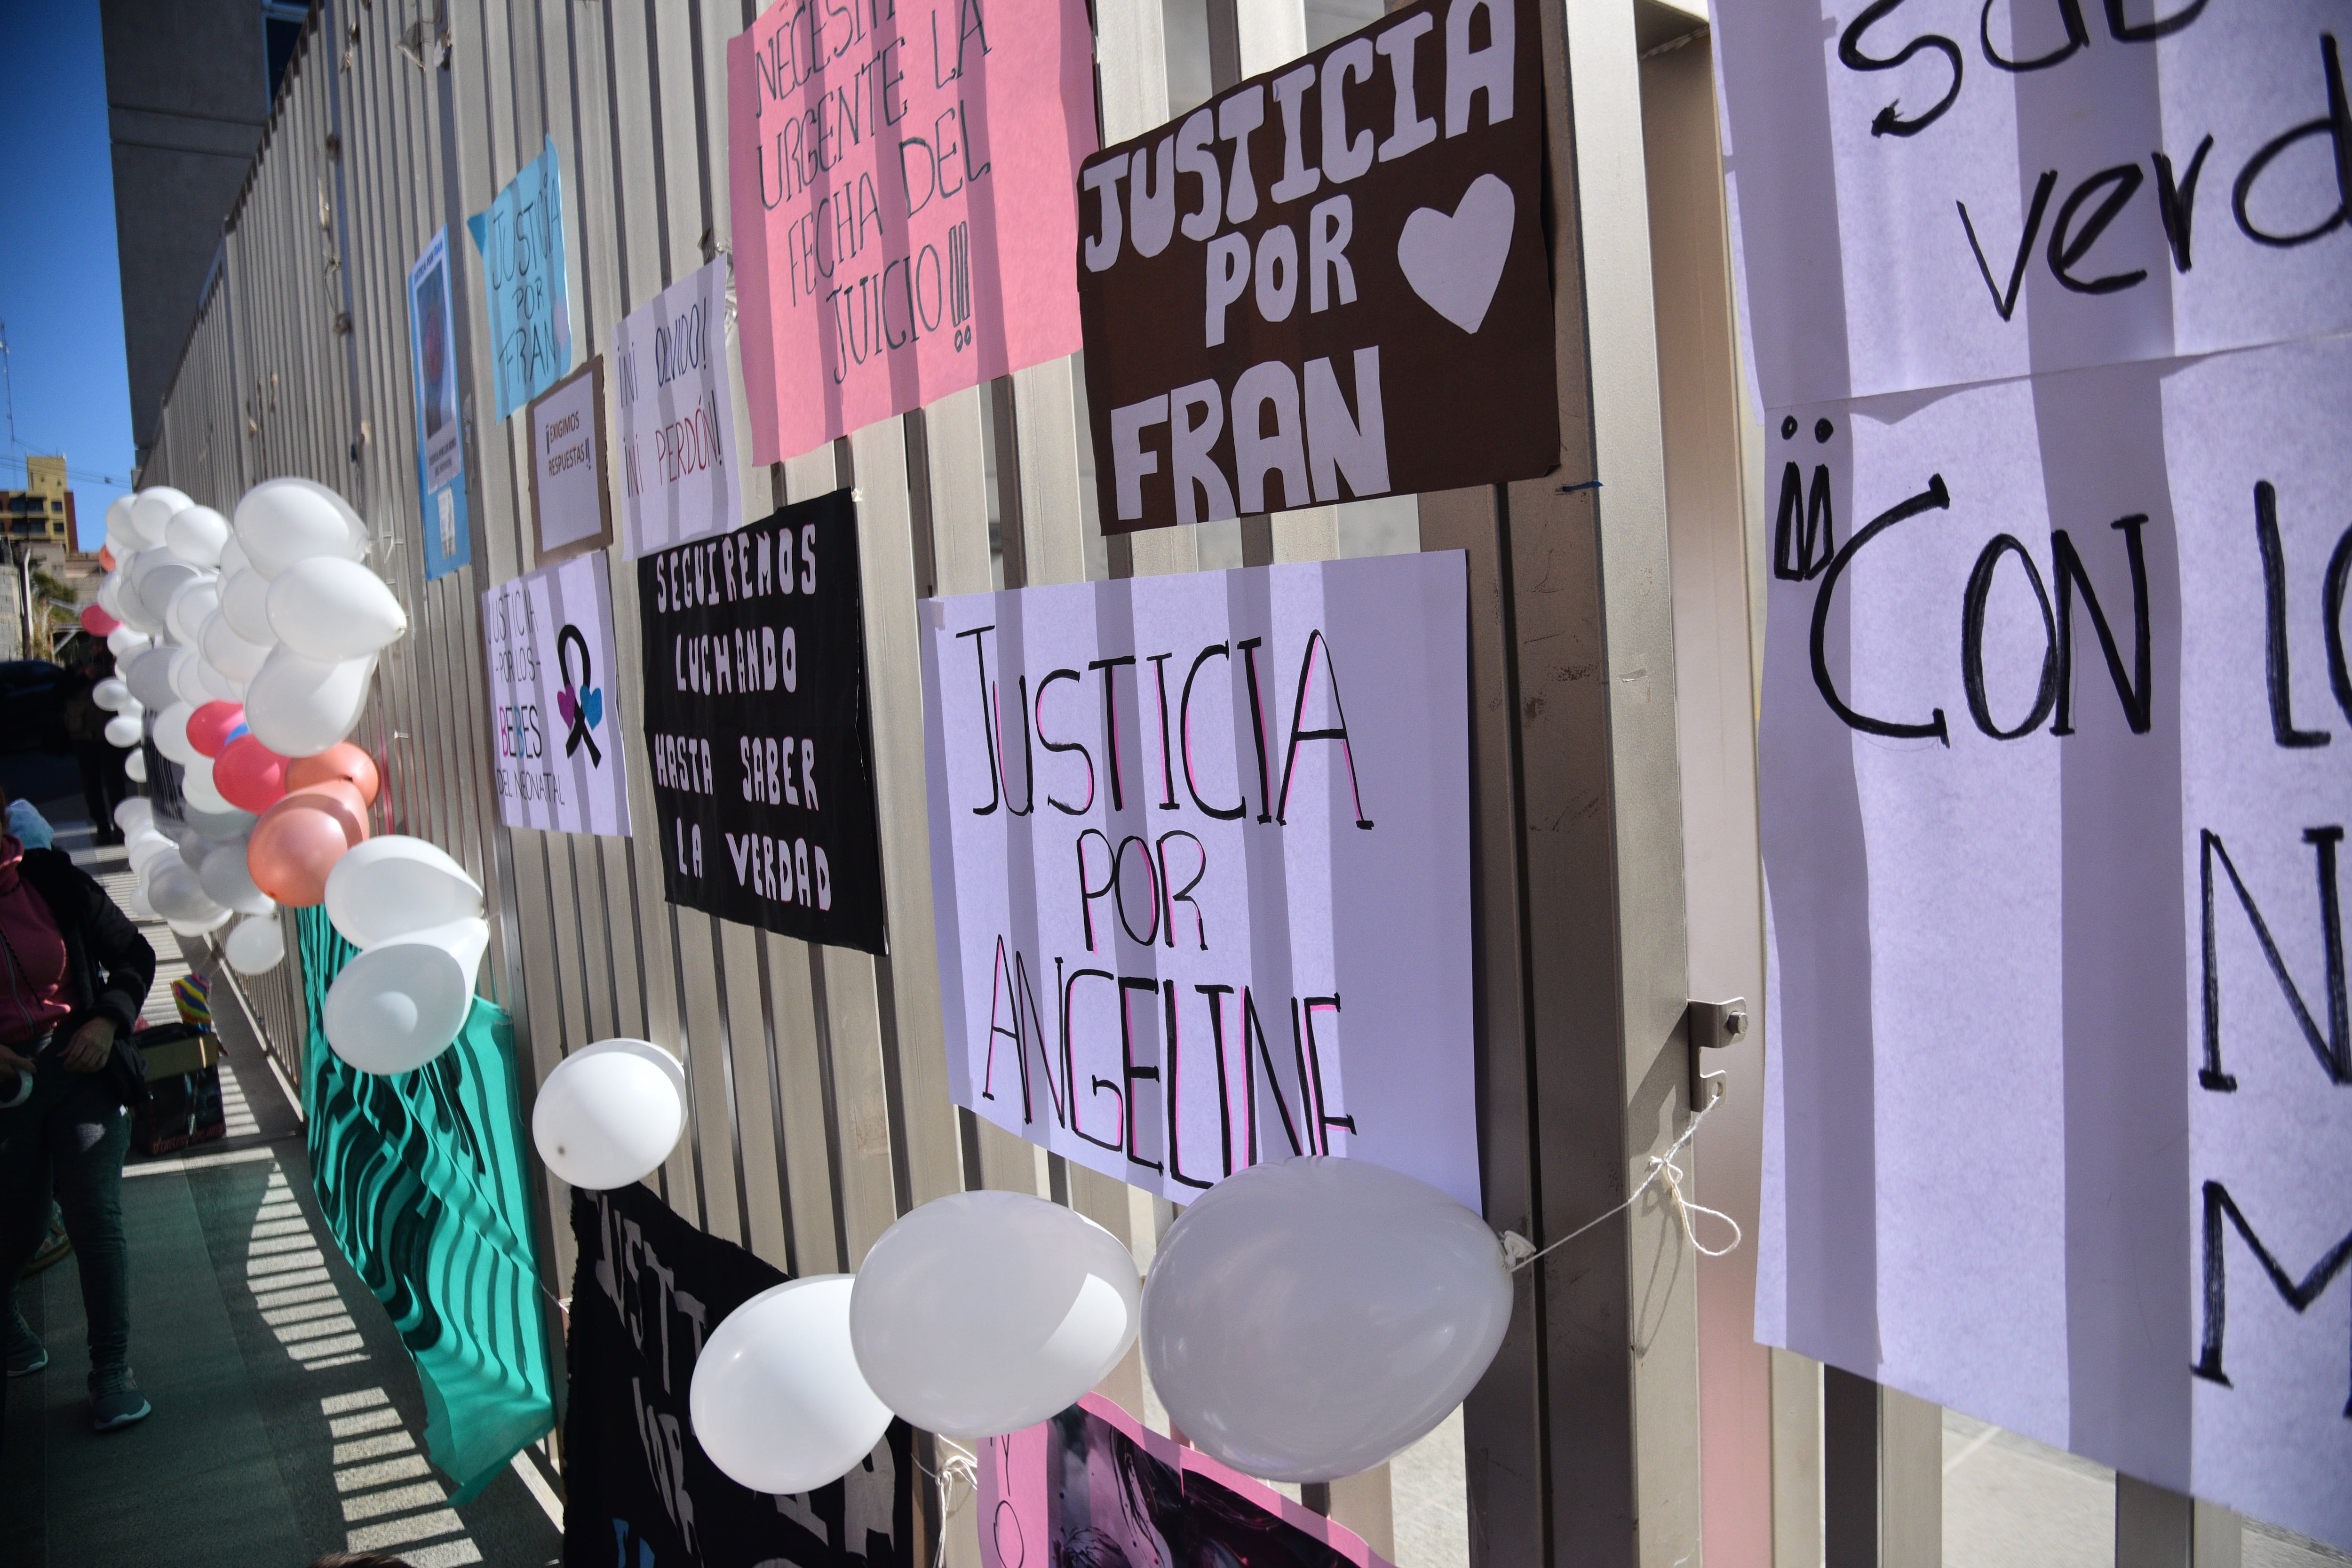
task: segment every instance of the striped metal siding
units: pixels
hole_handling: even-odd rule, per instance
[[[226,234],[219,280],[199,314],[142,483],[173,483],[225,511],[259,479],[300,473],[342,490],[374,530],[373,558],[411,615],[411,634],[384,655],[358,737],[385,769],[374,826],[440,844],[493,890],[492,942],[480,989],[514,1014],[536,1083],[571,1049],[620,1033],[675,1048],[688,1063],[691,1131],[655,1182],[679,1213],[795,1273],[851,1269],[899,1213],[969,1184],[1026,1190],[1072,1204],[1149,1255],[1155,1217],[1122,1184],[1063,1163],[956,1110],[948,1098],[929,889],[915,604],[922,595],[1082,579],[1091,573],[1195,570],[1203,561],[1198,529],[1105,546],[1081,482],[1082,389],[1075,359],[1036,366],[745,478],[745,518],[845,483],[857,486],[891,956],[817,947],[666,904],[656,843],[503,827],[494,796],[478,595],[529,562],[525,428],[493,421],[478,258],[462,225],[553,137],[562,166],[575,356],[603,351],[620,315],[729,247],[723,47],[755,14],[751,0],[447,0],[419,27],[413,8],[335,0],[317,6]],[[474,563],[436,582],[423,580],[405,280],[410,263],[446,223],[457,289]],[[1117,140],[1165,121],[1170,108],[1160,0],[1100,0],[1096,8],[1104,134]],[[289,1076],[299,1081],[303,1014],[289,922],[289,963],[241,985]],[[1338,553],[1328,509],[1282,521],[1274,532],[1282,560]],[[550,1288],[563,1292],[574,1255],[552,1178],[539,1192]],[[625,669],[640,658],[636,575],[613,552],[616,651]],[[625,748],[637,821],[651,821],[651,785],[641,747]],[[1133,1355],[1105,1387],[1139,1412],[1143,1375]],[[950,1558],[977,1561],[969,1512],[950,1531]],[[637,691],[617,684],[623,733],[642,724]],[[736,447],[750,450],[739,381]],[[992,513],[1009,559],[996,563]]]

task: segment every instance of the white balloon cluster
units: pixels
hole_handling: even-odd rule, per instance
[[[148,783],[142,739],[179,767],[184,811],[176,823],[134,799],[118,813],[142,878],[136,901],[187,936],[213,931],[243,915],[224,943],[232,968],[257,973],[283,960],[285,943],[274,904],[249,874],[247,840],[268,797],[239,790],[250,811],[226,798],[214,771],[226,745],[248,733],[279,757],[312,756],[343,740],[359,721],[376,653],[404,631],[405,616],[389,588],[362,563],[367,535],[359,517],[332,489],[307,479],[280,478],[248,489],[231,521],[172,487],[152,487],[114,501],[107,512],[107,548],[114,562],[97,595],[109,642],[121,673],[95,686],[92,700],[113,713],[104,731],[111,743],[132,751],[125,770],[135,782]]]
[[[1243,1471],[1274,1480],[1329,1480],[1371,1468],[1428,1433],[1470,1392],[1497,1352],[1513,1311],[1512,1271],[1500,1241],[1476,1214],[1420,1180],[1360,1160],[1307,1158],[1253,1166],[1208,1192],[1171,1227],[1146,1287],[1124,1245],[1083,1215],[1024,1194],[979,1190],[940,1198],[906,1214],[876,1242],[856,1274],[802,1278],[752,1298],[719,1322],[696,1364],[689,1403],[696,1438],[724,1474],[755,1491],[797,1493],[845,1475],[878,1441],[892,1414],[941,1435],[974,1440],[1023,1429],[1066,1407],[1112,1371],[1141,1334],[1145,1363],[1177,1424],[1195,1446]],[[533,1116],[534,1141],[547,1166],[572,1185],[602,1190],[643,1180],[670,1154],[686,1123],[684,1068],[646,1040],[612,1039],[573,1052],[542,1084]]]
[[[381,1074],[406,1072],[425,1065],[453,1044],[471,1008],[476,976],[489,939],[482,888],[457,862],[427,841],[401,835],[368,838],[342,854],[326,877],[324,904],[334,929],[362,951],[341,968],[329,988],[322,1012],[323,1032],[339,1058],[361,1071]]]
[[[1103,1378],[1135,1342],[1142,1288],[1131,1255],[1113,1236],[1080,1215],[1027,1194],[980,1191],[942,1198],[904,1215],[872,1247],[858,1273],[794,1279],[748,1301],[720,1322],[697,1363],[690,1404],[697,1437],[715,1463],[740,1484],[771,1493],[800,1492],[843,1476],[874,1447],[894,1413],[930,1430],[971,1438],[1018,1430],[1066,1407]],[[572,1053],[542,1083],[532,1115],[533,1140],[547,1167],[572,1185],[604,1191],[644,1179],[670,1154],[686,1124],[686,1072],[674,1056],[645,1040],[609,1039]]]
[[[250,731],[270,750],[286,758],[314,754],[346,738],[359,719],[375,655],[405,630],[405,614],[387,586],[365,565],[366,531],[356,514],[333,489],[306,479],[267,480],[245,493],[232,521],[171,487],[152,487],[116,501],[108,512],[108,546],[116,563],[99,591],[99,605],[121,624],[108,637],[125,675],[119,689],[106,693],[119,717],[108,731],[118,745],[136,745],[144,712],[218,700],[244,704]]]
[[[255,819],[251,815],[232,809],[207,813],[189,804],[178,820],[158,815],[145,797],[131,797],[118,805],[114,822],[124,832],[127,855],[140,882],[128,905],[138,917],[163,919],[179,935],[195,936],[215,931],[241,914],[247,918],[229,938],[230,959],[256,951],[249,937],[240,948],[237,936],[247,926],[259,926],[276,935],[275,904],[255,886],[246,872],[244,840]],[[242,971],[252,972],[256,966],[236,964]]]

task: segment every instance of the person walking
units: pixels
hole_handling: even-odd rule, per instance
[[[11,834],[0,838],[0,1358],[10,1379],[39,1372],[49,1355],[16,1309],[16,1284],[43,1242],[54,1192],[79,1265],[89,1330],[90,1422],[100,1433],[128,1426],[152,1412],[129,1366],[128,1258],[121,1212],[121,1180],[131,1127],[128,1107],[146,1099],[143,1065],[131,1041],[157,964],[152,948],[99,884],[55,849],[27,849]]]
[[[124,837],[114,820],[114,810],[129,794],[130,784],[124,767],[128,752],[105,740],[104,729],[112,715],[96,704],[92,696],[95,684],[115,673],[112,655],[102,646],[91,649],[73,669],[75,686],[62,705],[63,723],[75,756],[92,830],[94,846],[121,845]]]

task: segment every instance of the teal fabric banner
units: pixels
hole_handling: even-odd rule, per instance
[[[308,1147],[319,1203],[341,1251],[390,1313],[416,1365],[428,1411],[425,1438],[429,1457],[459,1486],[454,1500],[466,1502],[554,1423],[553,1393],[541,1312],[510,1021],[502,1009],[478,997],[456,1044],[421,1069],[392,1077],[363,1074],[346,1066],[329,1047],[320,1020],[327,989],[357,950],[334,931],[322,908],[297,911],[309,1027],[304,1089]]]

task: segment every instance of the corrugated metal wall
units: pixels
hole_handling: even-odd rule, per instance
[[[691,1130],[656,1182],[678,1213],[795,1273],[852,1270],[897,1215],[971,1184],[1033,1191],[1072,1205],[1149,1254],[1167,1215],[1114,1179],[1071,1167],[953,1108],[948,1100],[929,875],[915,603],[925,595],[1339,553],[1419,548],[1412,502],[1388,502],[1105,542],[1094,525],[1077,363],[1052,362],[865,429],[807,457],[745,475],[745,519],[846,483],[857,487],[890,956],[813,946],[665,903],[656,843],[503,827],[493,791],[479,594],[530,561],[523,421],[493,421],[478,258],[461,226],[552,138],[561,161],[575,357],[603,351],[624,313],[729,247],[723,45],[756,14],[752,0],[451,0],[436,8],[393,0],[336,0],[317,7],[225,237],[223,261],[185,352],[141,483],[171,483],[224,511],[261,479],[303,474],[346,494],[374,531],[373,560],[410,612],[411,634],[384,656],[358,738],[384,767],[374,828],[429,838],[493,890],[492,942],[480,989],[514,1014],[537,1080],[572,1049],[618,1034],[659,1041],[688,1062]],[[421,554],[406,269],[444,224],[456,282],[474,563],[428,584]],[[1117,141],[1169,119],[1171,34],[1186,104],[1206,94],[1207,22],[1182,1],[1098,0],[1102,133]],[[242,986],[289,1075],[299,1082],[302,1014],[291,939],[288,964]],[[1243,36],[1242,66],[1263,70],[1307,47],[1307,12],[1283,0]],[[1385,1547],[1391,1505],[1386,1471],[1334,1488],[1338,1511]],[[549,1178],[541,1214],[550,1289],[565,1293],[573,1258],[561,1189]],[[639,668],[637,578],[614,551],[614,607],[622,668]],[[1140,1414],[1147,1396],[1133,1354],[1105,1388]],[[643,748],[627,747],[635,820],[653,820]],[[638,692],[617,682],[623,734],[639,732]],[[950,1558],[977,1552],[969,1513],[950,1531]],[[1378,12],[1317,18],[1334,36]],[[750,446],[734,355],[739,452]],[[1449,1504],[1461,1512],[1458,1446]]]

